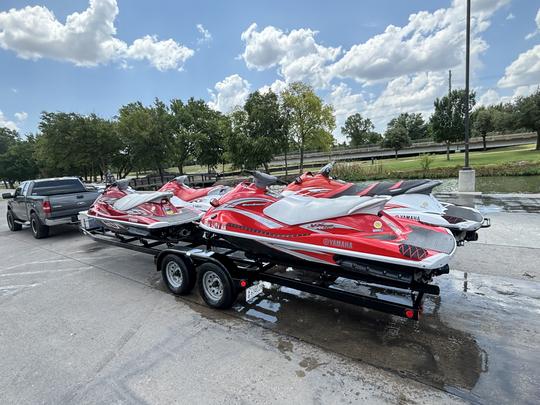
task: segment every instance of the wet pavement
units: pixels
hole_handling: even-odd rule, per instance
[[[0,390],[8,380],[15,387],[31,377],[37,398],[47,398],[67,402],[100,402],[99,398],[115,398],[120,402],[156,403],[173,389],[156,379],[184,375],[180,365],[189,357],[190,371],[199,375],[209,368],[214,379],[208,383],[216,390],[215,384],[229,384],[230,372],[203,364],[213,356],[236,367],[256,392],[263,392],[280,402],[294,400],[294,390],[303,393],[309,387],[312,396],[297,396],[295,402],[449,402],[458,399],[474,403],[536,403],[540,397],[540,269],[538,265],[540,216],[533,211],[494,198],[497,203],[475,197],[481,209],[493,216],[493,228],[482,231],[480,240],[459,249],[449,275],[438,277],[441,297],[425,297],[422,319],[416,322],[314,296],[284,287],[268,286],[262,295],[247,304],[242,297],[230,311],[218,311],[207,308],[196,293],[180,298],[168,294],[150,256],[98,244],[69,228],[55,230],[51,239],[35,241],[27,230],[10,234],[0,222],[0,310],[10,327],[0,332],[0,341],[5,348],[17,350],[17,335],[25,342],[23,357],[1,354],[3,364],[11,365],[14,374],[4,378],[0,371]],[[61,361],[65,369],[54,371],[60,375],[52,380],[47,369],[63,352],[75,359],[86,352],[88,363],[97,357],[92,373],[69,361]],[[335,288],[381,295],[389,292],[338,278]],[[74,383],[59,397],[45,395],[46,386],[63,379]],[[231,402],[265,402],[265,397],[236,397],[235,391],[219,386]],[[251,354],[240,361],[230,356],[230,350]],[[27,337],[21,318],[33,325],[32,335]],[[173,352],[178,364],[157,359]],[[207,386],[192,380],[182,388],[190,392],[190,385]],[[19,393],[13,403],[33,398]],[[169,349],[157,349],[158,342],[169,344]],[[262,381],[272,381],[272,387],[261,388]],[[397,390],[405,396],[393,396],[386,392]],[[259,360],[251,365],[249,356],[255,356]],[[209,342],[220,343],[222,349],[211,346]],[[199,399],[193,392],[185,398]]]

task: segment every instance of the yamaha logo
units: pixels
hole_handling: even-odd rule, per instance
[[[352,243],[347,241],[343,241],[330,239],[323,239],[323,244],[326,246],[341,248],[352,249]]]

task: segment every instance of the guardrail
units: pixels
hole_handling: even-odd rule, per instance
[[[163,186],[163,184],[172,180],[179,175],[170,173],[163,173],[163,182],[160,175],[154,174],[139,178],[134,178],[130,179],[129,184],[131,187],[137,190],[157,190]],[[199,173],[195,174],[187,174],[187,184],[188,184],[194,187],[203,187],[211,185],[215,183],[219,176],[215,173]]]
[[[329,156],[336,157],[344,155],[353,155],[363,153],[386,150],[378,145],[365,146],[367,147],[335,149],[325,152],[308,152],[304,153],[304,159],[320,157],[326,158]],[[535,132],[524,132],[526,133],[488,135],[486,138],[486,142],[502,141],[521,140],[526,139],[531,141],[535,140],[537,136]],[[446,149],[446,145],[435,142],[432,140],[428,140],[429,141],[415,142],[409,147],[402,149],[404,151],[431,146],[444,146]],[[300,154],[295,152],[287,155],[287,161],[299,160]],[[272,162],[284,162],[285,158],[284,155],[279,155],[274,157]],[[472,137],[470,140],[470,144],[477,143],[482,143],[482,137]],[[457,147],[463,147],[463,142],[451,143],[451,149]]]

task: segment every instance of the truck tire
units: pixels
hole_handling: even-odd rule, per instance
[[[238,293],[228,273],[220,266],[214,263],[203,263],[198,269],[198,277],[197,281],[200,294],[207,305],[213,308],[222,309],[230,308],[236,300]]]
[[[39,239],[45,238],[49,236],[49,227],[46,225],[42,224],[41,220],[39,218],[36,213],[32,213],[31,215],[30,222],[32,233],[34,237],[34,238]]]
[[[19,231],[22,229],[22,225],[19,223],[15,222],[15,218],[10,208],[7,212],[7,216],[6,216],[9,229],[12,231]]]
[[[191,293],[196,281],[196,272],[191,263],[187,264],[182,258],[174,254],[167,254],[161,262],[160,267],[163,280],[169,290],[176,295],[185,295]]]

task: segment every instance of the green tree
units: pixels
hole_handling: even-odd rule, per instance
[[[466,99],[464,90],[453,90],[449,96],[445,96],[440,99],[438,97],[434,103],[435,110],[430,119],[430,124],[435,142],[445,142],[447,149],[447,160],[449,160],[449,154],[450,144],[464,139],[465,132],[464,119],[466,108]],[[475,92],[470,92],[469,113],[475,105]]]
[[[171,101],[170,106],[172,117],[173,153],[173,158],[181,175],[184,171],[184,167],[188,161],[194,158],[198,137],[201,136],[197,128],[197,122],[192,112],[197,109],[198,103],[191,97],[186,104],[177,99]]]
[[[479,133],[482,137],[483,141],[483,148],[484,152],[487,149],[486,140],[487,133],[494,131],[494,113],[493,109],[487,108],[482,106],[475,110],[472,115],[471,119],[473,123],[473,129]]]
[[[409,137],[407,128],[400,124],[394,122],[391,126],[390,122],[384,136],[382,143],[382,147],[391,148],[395,153],[395,158],[398,159],[398,151],[405,147],[410,146],[411,140]]]
[[[521,97],[516,100],[515,106],[519,123],[523,127],[536,131],[537,137],[536,150],[540,150],[540,86],[534,93],[526,97]]]
[[[18,182],[35,178],[39,175],[39,171],[34,158],[34,154],[35,140],[33,136],[29,136],[24,140],[18,139],[11,143],[5,152],[0,155],[0,178],[7,182],[10,188],[14,188],[15,182]]]
[[[402,113],[397,117],[390,121],[389,126],[400,125],[406,129],[408,133],[408,136],[412,141],[426,138],[428,135],[428,125],[425,123],[421,113]]]
[[[219,112],[212,109],[202,100],[198,100],[190,99],[186,105],[186,111],[189,118],[189,123],[186,127],[188,131],[188,136],[193,137],[193,154],[197,163],[208,167],[208,171],[214,169],[219,163],[223,163],[224,155],[224,140],[230,129],[230,124],[228,118]]]
[[[287,130],[286,119],[281,113],[277,95],[271,91],[262,94],[257,91],[248,96],[243,109],[237,110],[230,115],[231,123],[231,133],[227,140],[228,156],[235,167],[254,169],[262,165],[268,173],[268,164],[280,150]]]
[[[44,174],[48,176],[63,175],[80,175],[90,170],[91,163],[89,161],[87,148],[85,146],[88,139],[88,135],[85,130],[85,126],[84,117],[78,114],[72,113],[54,112],[43,112],[39,123],[40,135],[37,137],[35,155],[36,159]],[[90,152],[95,155],[97,151],[94,150]]]
[[[124,154],[130,156],[133,167],[140,171],[149,168],[155,169],[159,174],[163,180],[163,171],[172,155],[171,151],[173,143],[173,126],[171,116],[166,105],[157,98],[151,107],[145,107],[142,103],[138,102],[128,104],[120,108],[118,118],[118,131],[121,141],[124,146]]]
[[[10,145],[14,144],[19,138],[19,134],[15,131],[4,127],[0,127],[0,155],[6,153]]]
[[[374,134],[378,135],[374,130],[374,125],[369,118],[363,118],[360,113],[356,113],[347,117],[343,127],[341,127],[341,131],[347,138],[350,142],[350,146],[356,147],[373,143],[378,143],[381,139],[374,138]],[[375,140],[375,142],[371,141]]]
[[[289,112],[288,120],[291,137],[299,148],[300,156],[300,163],[299,171],[303,172],[304,152],[308,144],[323,144],[329,148],[333,143],[333,137],[331,133],[335,127],[335,119],[332,106],[324,104],[309,85],[299,82],[295,82],[290,84],[282,94],[283,103]]]

